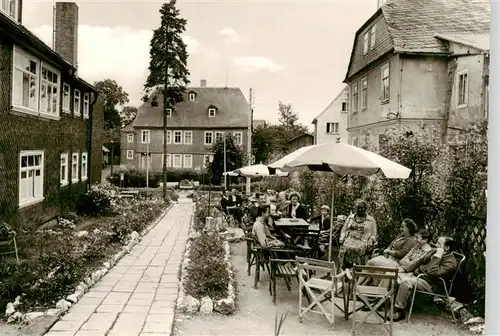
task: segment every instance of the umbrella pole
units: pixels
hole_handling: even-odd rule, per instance
[[[331,207],[330,222],[329,243],[328,261],[331,262],[332,252],[333,229],[334,217],[334,206],[335,202],[334,199],[335,195],[336,179],[336,173],[333,173],[333,183],[331,201]]]

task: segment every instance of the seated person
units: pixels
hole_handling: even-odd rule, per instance
[[[252,229],[252,233],[262,247],[272,247],[283,246],[284,244],[273,235],[269,229],[267,224],[269,219],[270,213],[270,209],[268,205],[262,205],[257,208],[257,218],[254,224]]]
[[[226,211],[228,206],[231,204],[229,198],[229,191],[224,189],[222,192],[222,194],[220,202],[221,210],[225,212]]]
[[[226,206],[227,213],[233,215],[233,216],[237,221],[239,224],[241,221],[241,209],[242,201],[241,196],[240,196],[235,188],[233,188],[231,192],[228,196],[228,200],[229,202],[227,208]]]
[[[436,293],[442,292],[442,283],[439,278],[447,280],[451,279],[456,269],[458,264],[453,252],[452,246],[454,242],[452,238],[446,237],[440,237],[437,244],[437,248],[432,250],[432,253],[423,260],[421,260],[421,264],[418,268],[414,270],[412,276],[407,278],[400,283],[395,300],[395,312],[393,318],[396,321],[404,319],[405,311],[409,302],[408,302],[416,285],[418,290]],[[418,281],[417,285],[417,275],[422,275]]]
[[[290,203],[286,208],[285,218],[296,218],[307,219],[307,212],[303,205],[300,204],[300,197],[299,193],[295,192],[296,193],[291,193],[289,197]]]
[[[319,230],[323,232],[325,231],[329,231],[331,222],[330,219],[330,207],[327,205],[322,205],[321,208],[321,214],[310,219],[309,220],[310,223],[318,223],[319,225]]]

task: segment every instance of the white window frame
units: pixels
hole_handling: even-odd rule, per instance
[[[167,154],[167,168],[172,167],[172,159],[171,154]],[[161,154],[161,167],[163,167],[164,155],[165,154]]]
[[[469,84],[469,69],[465,69],[460,71],[457,74],[457,101],[456,99],[457,108],[463,108],[468,106]],[[464,87],[462,88],[461,84],[462,80],[461,78],[463,77],[465,76],[466,81],[465,79]],[[463,90],[463,94],[461,91]]]
[[[190,145],[193,144],[193,132],[191,131],[184,131],[183,134],[183,140],[184,144]]]
[[[40,61],[35,57],[14,45],[13,52],[13,58],[12,87],[12,105],[15,110],[18,111],[30,114],[34,114],[38,115],[39,109],[40,84],[41,70]],[[24,100],[22,96],[20,97],[20,101],[16,101],[17,94],[16,93],[19,85],[16,81],[16,72],[21,70],[22,74],[27,73],[33,81],[35,85],[33,92],[34,97],[32,99],[28,98],[28,106],[22,105]],[[36,64],[36,73],[29,72],[17,65],[17,60],[23,56]],[[21,87],[20,92],[21,96],[23,92],[23,84],[21,81],[20,85]],[[22,80],[23,75],[21,75]]]
[[[149,144],[150,142],[150,130],[141,130],[141,143],[145,144]],[[146,133],[147,135],[145,138]]]
[[[88,176],[88,153],[86,152],[82,152],[81,155],[81,160],[80,164],[81,168],[81,179],[82,181],[87,180]]]
[[[44,62],[40,62],[41,66],[40,67],[41,72],[40,81],[40,103],[39,105],[41,114],[55,118],[59,118],[60,108],[60,100],[61,94],[60,90],[61,86],[61,72]],[[47,100],[47,106],[44,105],[42,99],[43,94],[42,88],[44,84],[47,89],[47,93],[46,94],[47,96],[50,88],[52,98],[55,96],[55,99]],[[53,82],[43,78],[43,71],[53,72],[52,73],[57,76],[57,82]]]
[[[173,144],[182,144],[183,142],[183,132],[178,130],[174,131],[173,132]],[[176,140],[177,134],[179,137],[179,141]]]
[[[19,18],[18,16],[19,14],[19,0],[11,0],[3,1],[4,0],[0,1],[0,12],[2,12],[6,14],[9,18],[17,22],[18,22]],[[6,6],[8,6],[11,8],[6,8]]]
[[[18,183],[19,187],[19,206],[20,208],[37,203],[43,201],[44,197],[44,150],[40,151],[22,151],[20,152],[18,165],[19,169]],[[39,155],[41,156],[40,161],[38,165],[33,164],[32,166],[29,166],[29,158],[27,167],[22,167],[23,157],[37,156]],[[28,191],[32,194],[29,196],[25,195],[23,199],[22,190],[24,185],[26,187],[30,185],[32,189]],[[23,172],[27,174],[26,180],[31,179],[33,180],[29,181],[22,182],[22,176]],[[32,171],[33,177],[28,176],[30,171]],[[37,178],[36,173],[39,170],[39,175]]]
[[[183,157],[183,167],[186,168],[192,168],[193,166],[193,158],[192,154],[184,154]]]
[[[191,91],[188,95],[188,100],[191,101],[195,101],[196,99],[196,93],[192,92]]]
[[[81,116],[82,102],[81,91],[77,89],[74,89],[73,106],[74,117],[75,116]]]
[[[127,150],[126,155],[127,159],[129,160],[133,160],[134,158],[134,150]]]
[[[212,131],[205,131],[204,134],[204,145],[212,145],[214,142],[214,135]],[[209,142],[207,142],[207,135],[210,134],[210,137],[211,141]]]
[[[326,125],[325,133],[328,134],[338,134],[339,132],[339,123],[337,122],[327,122]]]
[[[213,137],[213,142],[217,142],[217,141],[219,137],[222,138],[224,137],[224,132],[219,131],[215,131]]]
[[[353,83],[351,88],[352,92],[352,107],[353,113],[356,113],[358,110],[359,99],[358,88],[358,82],[354,82],[356,83]]]
[[[127,142],[129,143],[133,143],[134,141],[134,134],[127,134]]]
[[[171,144],[172,142],[172,132],[171,130],[167,130],[167,144]],[[163,139],[163,137],[161,138]],[[163,142],[163,140],[161,141]]]
[[[341,105],[341,112],[346,113],[348,112],[348,102],[346,101],[347,102],[342,102]],[[344,107],[344,103],[345,105],[345,110]]]
[[[90,108],[90,95],[89,93],[85,93],[83,97],[83,118],[87,119],[89,118]]]
[[[208,108],[208,115],[211,119],[212,118],[216,116],[216,108],[212,107]]]
[[[72,153],[71,168],[71,181],[74,182],[78,182],[79,180],[79,155],[80,157],[79,153]],[[76,177],[73,177],[75,172],[74,167],[76,170]]]
[[[60,183],[63,187],[69,183],[68,175],[69,177],[69,153],[62,153],[60,156]]]
[[[381,68],[381,103],[385,103],[389,102],[390,98],[390,68],[389,63],[385,63]],[[384,82],[387,78],[387,94],[386,92]],[[387,77],[385,74],[386,69],[387,71]]]
[[[71,88],[69,84],[65,83],[63,83],[62,98],[62,112],[65,113],[70,114],[71,112]]]
[[[369,47],[369,32],[366,32],[363,37],[363,55],[366,55],[368,53]]]
[[[173,167],[176,168],[182,168],[182,164],[183,162],[182,158],[182,154],[173,154]],[[176,165],[176,159],[180,160],[179,161],[178,165],[177,163]],[[168,158],[167,159],[168,161]]]
[[[243,144],[243,133],[241,132],[233,132],[233,136],[235,141],[235,145],[240,146]]]
[[[369,49],[372,50],[373,50],[375,46],[376,36],[376,25],[373,25],[370,30],[370,45]]]
[[[363,77],[361,80],[361,90],[362,88],[361,97],[361,110],[365,110],[367,109],[368,91],[368,84],[367,77]]]
[[[171,117],[172,115],[172,109],[171,108],[167,108],[166,111],[166,113],[167,117]]]

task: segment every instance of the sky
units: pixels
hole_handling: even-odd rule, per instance
[[[278,101],[290,104],[299,115],[299,121],[308,126],[342,90],[355,33],[358,29],[377,9],[377,0],[282,1],[234,0],[178,0],[177,5],[183,18],[187,19],[187,28],[183,38],[188,47],[191,86],[199,86],[201,79],[207,79],[207,86],[224,87],[239,87],[248,100],[250,87],[254,92],[254,118],[278,122]],[[86,0],[77,2],[79,9],[79,27],[78,62],[79,76],[91,83],[108,78],[114,79],[130,96],[130,105],[140,106],[144,82],[148,74],[149,56],[149,45],[153,30],[160,25],[160,1],[106,1]],[[53,2],[44,0],[23,0],[23,24],[46,43],[52,47],[52,14]]]

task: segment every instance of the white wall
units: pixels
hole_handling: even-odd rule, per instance
[[[348,143],[348,134],[347,130],[348,124],[348,112],[349,107],[347,103],[348,102],[348,88],[346,87],[341,92],[325,109],[316,119],[314,134],[315,138],[315,144],[318,144],[335,141],[339,137],[341,138],[341,142]],[[339,123],[338,132],[334,133],[327,133],[327,123]],[[342,109],[343,102],[347,104],[347,111],[343,112]]]

